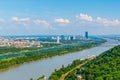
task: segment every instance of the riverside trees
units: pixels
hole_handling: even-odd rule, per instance
[[[120,80],[120,75],[119,77],[120,73],[120,45],[118,46],[117,46],[105,52],[100,55],[95,59],[91,61],[90,61],[83,67],[79,69],[78,69],[72,73],[68,75],[65,79],[66,80],[70,80],[70,78],[73,78],[73,80],[79,80],[77,76],[76,78],[76,75],[82,76],[82,79],[87,80]]]

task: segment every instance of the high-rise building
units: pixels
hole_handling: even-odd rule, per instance
[[[57,36],[57,43],[60,43],[60,38],[61,37]]]
[[[74,41],[76,38],[76,36],[73,36]]]
[[[60,36],[61,40],[65,40],[65,36],[63,35]]]
[[[70,36],[70,40],[73,40],[73,36]]]
[[[85,32],[85,39],[88,39],[88,32]]]
[[[66,40],[70,40],[70,35],[68,35],[67,37],[66,35]]]
[[[69,41],[71,36],[69,34],[68,39]]]

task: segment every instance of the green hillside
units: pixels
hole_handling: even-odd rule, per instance
[[[65,79],[66,80],[72,80],[70,79],[75,80],[120,80],[120,45],[118,46],[117,46],[103,53],[97,57],[93,60],[89,62],[84,66],[76,70],[68,75]]]

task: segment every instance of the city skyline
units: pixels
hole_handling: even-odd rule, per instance
[[[120,34],[120,17],[119,13],[120,13],[119,9],[120,5],[120,1],[116,0],[117,1],[109,0],[91,0],[93,1],[85,0],[75,0],[77,1],[69,0],[63,0],[57,1],[59,0],[54,1],[46,0],[18,0],[3,0],[5,1],[0,1],[0,6],[1,4],[0,11],[0,35],[52,35],[56,34],[59,35],[64,34],[68,34],[79,35],[77,34],[83,35],[84,32],[87,31],[92,35],[105,35],[116,34]]]

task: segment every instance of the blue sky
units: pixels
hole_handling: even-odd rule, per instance
[[[38,35],[57,34],[74,34],[79,35],[77,34],[83,35],[85,31],[87,31],[92,35],[99,35],[116,34],[120,34],[120,9],[119,11],[120,5],[120,0],[0,0],[0,30],[1,34],[0,35]]]

